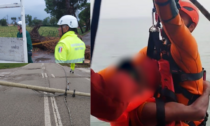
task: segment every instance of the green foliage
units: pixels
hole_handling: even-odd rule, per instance
[[[41,24],[46,25],[50,25],[50,17],[46,17],[43,21],[43,23]]]
[[[51,17],[50,22],[51,25],[56,25],[57,24],[57,20],[56,17]]]
[[[32,20],[32,16],[28,14],[27,13],[25,20],[26,18],[26,24],[28,24],[28,26],[32,26],[33,24]]]
[[[62,16],[67,14],[74,15],[76,10],[80,10],[84,8],[83,7],[85,4],[86,6],[87,0],[45,0],[46,6],[45,10],[46,12],[51,14],[51,16],[55,16],[57,18],[55,19],[60,19]]]
[[[86,30],[85,29],[86,33],[90,28],[90,3],[88,3],[83,7],[85,8],[79,15],[80,20],[80,24],[84,25],[85,22]]]
[[[7,26],[7,20],[5,19],[1,19],[0,21],[0,25],[3,26]]]
[[[13,22],[12,23],[16,25],[17,24],[16,21],[17,18],[15,17],[11,17],[11,19]]]
[[[33,25],[41,25],[42,24],[42,20],[40,20],[35,17],[32,21],[33,23]]]

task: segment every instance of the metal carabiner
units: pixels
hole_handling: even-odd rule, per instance
[[[152,25],[149,30],[151,32],[159,32],[159,28],[155,25],[154,20],[155,7],[154,9],[153,7],[152,12]]]

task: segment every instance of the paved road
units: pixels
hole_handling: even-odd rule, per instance
[[[28,89],[24,89],[9,87],[0,86],[0,113],[1,111],[0,118],[1,126],[71,126],[69,116],[65,104],[64,100],[64,96],[54,97],[47,97],[42,94],[32,90]],[[90,93],[90,70],[87,68],[79,68],[75,69],[75,74],[73,75],[69,73],[69,67],[64,67],[57,64],[50,63],[46,64],[42,63],[38,64],[34,63],[35,64],[30,64],[20,68],[10,69],[6,69],[0,70],[0,80],[26,84],[33,85],[65,89],[66,85],[66,82],[64,70],[63,71],[62,67],[66,70],[68,80],[70,83],[70,90],[77,89],[75,90],[81,92]],[[68,95],[67,100],[71,113],[72,122],[74,126],[90,126],[90,97],[77,96],[74,98]]]

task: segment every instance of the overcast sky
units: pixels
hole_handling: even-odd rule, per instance
[[[37,17],[37,18],[42,20],[47,17],[51,15],[49,14],[48,14],[44,11],[45,7],[46,9],[45,0],[24,0],[25,10],[25,14],[29,14],[32,15],[32,18]],[[9,23],[11,23],[11,17],[20,17],[21,13],[21,9],[19,8],[8,8],[3,9],[0,9],[0,19],[8,17],[7,16],[8,14],[9,19]],[[7,4],[16,3],[20,3],[20,0],[5,0],[4,2],[0,2],[0,5]],[[0,0],[2,1],[4,0]],[[89,3],[89,0],[88,1]]]
[[[135,17],[151,17],[151,10],[153,6],[152,1],[153,0],[102,0],[101,14],[101,18],[123,18],[128,17],[126,18]],[[210,0],[197,0],[209,11],[210,11]],[[95,0],[91,0],[91,3],[95,2],[93,1]],[[92,5],[91,7],[93,7]]]
[[[29,14],[32,15],[32,18],[37,17],[39,19],[43,19],[48,16],[50,16],[50,14],[48,14],[44,11],[45,7],[45,1],[43,0],[24,0],[25,10],[25,14]],[[7,16],[8,14],[9,19],[10,24],[11,22],[11,17],[20,17],[21,13],[20,14],[21,10],[20,8],[7,8],[9,9],[5,8],[7,9],[0,9],[0,19],[1,19]],[[20,3],[20,0],[6,0],[2,2],[1,1],[0,5],[4,4],[19,3]]]

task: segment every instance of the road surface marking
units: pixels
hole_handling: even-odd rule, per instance
[[[45,64],[43,63],[40,65],[43,66]]]
[[[89,78],[85,78],[89,81],[91,80]]]
[[[49,108],[49,104],[48,97],[46,96],[44,96],[44,107],[45,121],[45,126],[51,126],[50,113]],[[46,92],[45,94],[47,94]]]
[[[51,74],[54,79],[56,77],[52,74]]]
[[[44,78],[44,73],[42,73],[42,78]]]
[[[47,74],[45,72],[45,76],[47,79]]]
[[[53,110],[55,120],[56,126],[64,126],[62,124],[60,115],[58,109],[56,102],[54,97],[51,97],[52,108]]]
[[[81,71],[90,73],[90,69],[81,68],[77,68],[78,70],[82,70]]]

